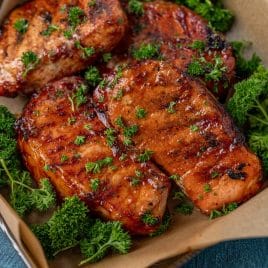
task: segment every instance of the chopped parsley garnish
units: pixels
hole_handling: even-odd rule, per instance
[[[173,180],[176,181],[180,179],[181,178],[178,174],[174,174],[169,177],[172,181]]]
[[[135,170],[135,173],[136,177],[133,177],[131,181],[131,185],[134,186],[138,186],[141,182],[141,178],[143,177],[143,173],[139,170]]]
[[[87,102],[87,95],[88,89],[86,85],[82,84],[76,89],[76,91],[73,95],[71,99],[74,100],[75,100],[76,106],[78,107]]]
[[[220,175],[219,172],[215,171],[212,171],[211,173],[211,177],[212,179],[216,178]]]
[[[144,153],[140,154],[138,157],[138,161],[142,163],[144,163],[150,160],[154,152],[149,150],[145,150]]]
[[[105,133],[106,137],[106,141],[108,145],[108,146],[112,147],[113,146],[116,139],[115,133],[117,132],[112,128],[107,128],[104,133]]]
[[[61,160],[62,163],[66,162],[67,160],[68,162],[69,157],[66,155],[62,155],[60,160]]]
[[[99,104],[100,103],[103,103],[104,101],[104,95],[100,95],[98,99]]]
[[[165,213],[160,226],[159,227],[156,231],[150,234],[151,237],[159,236],[160,235],[167,231],[170,225],[171,221],[171,216],[169,212],[167,212]]]
[[[190,128],[191,133],[192,132],[196,132],[199,131],[199,127],[196,125],[191,125]]]
[[[80,8],[76,6],[70,8],[68,14],[68,21],[69,25],[75,28],[84,21],[85,17],[85,15],[84,11]]]
[[[112,58],[112,54],[110,53],[105,53],[102,55],[103,61],[103,62],[108,63]]]
[[[147,112],[144,108],[138,107],[137,106],[136,111],[135,115],[136,113],[136,118],[141,119],[146,117],[147,113]]]
[[[228,214],[233,211],[238,207],[238,204],[235,202],[233,202],[229,204],[228,205],[223,207],[221,210],[215,210],[211,211],[210,218],[210,219],[214,219]]]
[[[92,191],[97,191],[99,189],[100,183],[100,179],[96,178],[95,179],[91,179],[90,182],[91,187]]]
[[[14,24],[13,26],[16,31],[20,34],[25,34],[27,32],[29,25],[28,20],[27,20],[23,18],[19,19],[17,19]]]
[[[134,177],[135,178],[132,178],[131,182],[131,186],[138,186],[141,182],[142,181],[138,178]]]
[[[106,157],[106,158],[99,160],[98,160],[95,162],[90,162],[86,163],[85,168],[86,168],[86,172],[90,172],[94,174],[99,173],[100,173],[102,168],[109,166],[111,166],[113,162],[113,158],[109,157]]]
[[[75,32],[71,29],[67,30],[66,29],[63,33],[64,37],[68,39],[71,39],[74,33]]]
[[[123,89],[119,89],[116,94],[117,95],[113,96],[113,100],[114,99],[118,101],[122,99],[123,95]]]
[[[218,56],[216,56],[213,60],[213,62],[209,62],[203,57],[202,57],[198,59],[194,59],[188,66],[187,71],[189,75],[197,77],[198,76],[204,76],[206,81],[213,81],[217,82],[221,79],[222,79],[225,74],[227,69],[224,65],[223,60]]]
[[[123,152],[119,158],[120,161],[123,161],[127,159],[127,154],[124,153]]]
[[[45,170],[43,171],[52,171],[52,167],[48,164],[44,165],[43,169]]]
[[[148,44],[141,44],[140,47],[132,49],[132,56],[137,60],[155,59],[159,59],[161,58],[160,51],[160,46],[157,44],[150,43]]]
[[[114,87],[118,82],[121,77],[122,79],[123,73],[123,69],[127,66],[124,64],[120,65],[119,64],[116,68],[116,73],[113,80],[110,82],[108,86],[111,88],[115,88]]]
[[[204,192],[208,193],[212,191],[211,185],[207,183],[206,184],[205,183],[203,187],[204,191]]]
[[[96,4],[96,0],[90,0],[88,4],[89,7],[94,7]]]
[[[205,50],[205,46],[206,46],[205,42],[200,40],[195,40],[189,47],[193,49],[199,50],[201,52]]]
[[[89,131],[92,130],[92,125],[90,124],[85,124],[83,128]]]
[[[137,125],[130,125],[132,126],[124,127],[123,134],[124,136],[130,138],[132,137],[138,132],[139,128]]]
[[[167,111],[168,113],[172,114],[176,112],[175,108],[174,107],[176,106],[176,102],[172,101],[171,101],[168,106]]]
[[[87,58],[95,54],[95,49],[92,47],[85,47],[87,48],[83,48],[84,54],[86,58]]]
[[[24,77],[39,64],[39,60],[40,61],[38,57],[35,53],[31,51],[27,51],[22,54],[21,60],[25,68],[25,69],[22,75]]]
[[[117,119],[115,120],[115,124],[121,128],[124,128],[125,126],[123,122],[123,120],[122,116],[121,116],[117,117]]]
[[[90,66],[86,71],[84,76],[87,82],[90,86],[95,87],[100,83],[101,79],[100,73],[98,69],[94,66]]]
[[[72,117],[68,118],[68,124],[71,125],[75,124],[76,120],[76,118],[75,117]]]
[[[95,49],[92,47],[83,47],[79,41],[75,41],[75,46],[76,48],[81,50],[83,53],[83,58],[85,58],[85,59],[90,57],[95,54]]]
[[[144,11],[143,4],[141,1],[137,0],[130,0],[128,4],[128,8],[129,12],[139,16],[143,15]]]
[[[123,133],[124,139],[123,143],[127,146],[131,145],[132,143],[132,142],[131,138],[138,132],[139,128],[137,125],[125,126],[122,116],[120,116],[115,120],[115,124],[121,128],[123,129]]]
[[[175,211],[181,214],[186,215],[191,215],[193,211],[194,207],[192,203],[184,202],[181,203],[175,207]]]
[[[205,69],[200,62],[201,61],[195,60],[193,60],[188,66],[187,70],[188,74],[190,74],[192,76],[203,76],[205,73]]]
[[[143,173],[139,170],[135,170],[135,172],[136,176],[140,178],[141,177],[143,177]]]
[[[215,62],[213,68],[210,69],[205,75],[206,82],[207,81],[218,81],[222,78],[225,73],[227,69],[227,67],[223,65],[223,62],[221,58],[219,57],[215,57]]]
[[[101,80],[98,86],[102,89],[108,84],[107,78],[106,80],[105,78]]]
[[[155,218],[149,210],[148,212],[144,213],[141,217],[141,221],[147,225],[152,226],[154,226],[159,223],[159,220],[156,216]]]
[[[80,145],[84,144],[86,139],[86,137],[84,136],[77,136],[74,141],[74,144],[79,146]]]
[[[48,26],[47,29],[41,32],[41,35],[49,37],[47,36],[49,36],[54,32],[58,30],[59,30],[59,26],[51,24],[51,25]]]

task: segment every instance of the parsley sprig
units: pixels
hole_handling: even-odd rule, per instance
[[[22,35],[26,33],[28,29],[29,25],[28,19],[27,21],[25,18],[20,18],[22,19],[17,19],[14,24],[13,26],[16,31],[20,34]]]
[[[102,168],[109,166],[111,166],[113,162],[113,158],[111,157],[105,157],[105,158],[98,160],[95,162],[90,162],[86,163],[85,168],[86,168],[86,172],[96,174],[96,173],[100,173]]]
[[[25,68],[25,69],[22,75],[25,78],[30,71],[34,69],[39,64],[40,60],[37,55],[33,52],[31,51],[27,51],[22,54],[21,60]]]
[[[23,169],[17,149],[17,145],[14,128],[15,118],[4,106],[0,106],[0,177],[0,185],[6,185],[10,187],[10,200],[11,204],[18,214],[22,215],[31,210],[44,211],[55,204],[55,194],[51,185],[48,179],[42,179],[40,182],[40,188],[34,188],[29,172]]]

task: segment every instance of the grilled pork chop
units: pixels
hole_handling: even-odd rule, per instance
[[[99,88],[94,92],[98,113],[105,114],[109,122],[119,133],[122,140],[126,139],[124,130],[127,126],[134,125],[138,126],[138,131],[132,138],[132,144],[141,150],[151,151],[152,159],[166,171],[176,182],[201,211],[207,214],[215,209],[219,209],[232,202],[243,202],[258,192],[261,186],[262,171],[259,159],[245,146],[243,136],[237,130],[229,117],[221,106],[203,84],[188,77],[176,66],[166,62],[154,61],[147,61],[125,67],[118,77],[118,72],[106,75],[107,82],[105,89]],[[101,96],[103,102],[97,102]]]
[[[118,0],[96,0],[91,6],[88,0],[57,0],[33,0],[15,9],[8,17],[3,25],[0,40],[0,95],[13,96],[20,91],[31,92],[45,85],[49,81],[61,78],[79,71],[85,68],[87,64],[92,63],[99,54],[107,52],[114,48],[124,35],[127,22],[123,11]]]
[[[153,232],[159,225],[166,207],[166,203],[170,185],[169,179],[151,162],[141,163],[134,160],[133,156],[123,151],[121,146],[112,135],[108,135],[107,130],[96,116],[90,97],[86,97],[86,91],[82,81],[77,76],[60,80],[49,85],[40,94],[35,94],[26,106],[17,124],[19,146],[25,162],[32,175],[37,181],[45,177],[50,179],[61,197],[77,195],[89,206],[90,210],[106,219],[121,221],[132,234],[147,234]],[[146,221],[146,217],[151,217],[152,221]],[[107,146],[107,141],[112,147]]]
[[[130,58],[134,50],[140,47],[144,44],[152,44],[160,47],[160,56],[165,60],[170,60],[175,62],[178,67],[185,70],[190,62],[198,58],[202,57],[215,66],[215,58],[219,58],[225,74],[218,81],[214,81],[207,79],[206,83],[208,88],[218,97],[222,100],[226,97],[228,90],[228,85],[232,83],[234,78],[235,60],[233,55],[231,46],[227,43],[222,35],[214,32],[208,25],[207,21],[184,6],[164,1],[158,0],[143,3],[144,10],[143,15],[139,16],[128,13],[129,24],[130,28],[128,37],[123,39],[124,45],[119,45],[120,51],[124,46],[127,58],[126,61]],[[201,48],[193,43],[198,40],[203,42]],[[123,61],[122,54],[117,61]],[[124,7],[128,8],[126,2]]]

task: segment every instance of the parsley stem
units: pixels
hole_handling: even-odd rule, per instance
[[[89,262],[94,259],[95,259],[96,256],[98,256],[99,252],[105,252],[106,249],[109,248],[110,242],[111,244],[111,238],[109,241],[99,248],[98,249],[96,253],[90,257],[80,262],[78,266],[81,266]]]
[[[0,157],[0,162],[9,179],[11,183],[11,190],[13,193],[13,184],[15,183],[22,186],[23,187],[31,191],[32,191],[34,190],[30,187],[18,181],[14,180],[7,167],[5,161],[1,158]]]
[[[61,252],[67,250],[76,246],[80,243],[78,241],[77,243],[70,246],[68,246],[59,250],[54,253],[53,254],[54,257]]]
[[[13,192],[13,183],[14,181],[8,169],[4,160],[5,159],[0,158],[0,162],[9,179],[11,183],[11,192]]]
[[[258,108],[259,108],[262,113],[267,121],[268,121],[268,116],[265,110],[258,100],[255,100],[256,103]]]
[[[268,126],[268,122],[265,121],[259,118],[258,117],[251,114],[249,116],[262,123],[263,124]]]

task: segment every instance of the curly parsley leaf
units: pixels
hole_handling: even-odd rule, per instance
[[[91,66],[86,70],[85,75],[84,74],[86,80],[89,85],[90,86],[95,87],[100,83],[101,79],[100,73],[98,69],[94,66]]]
[[[78,197],[75,196],[66,198],[62,206],[55,211],[50,219],[44,224],[38,225],[34,225],[32,229],[39,239],[47,255],[51,257],[52,255],[54,256],[60,252],[67,249],[75,246],[79,244],[80,240],[83,238],[86,231],[90,224],[88,217],[89,210],[84,203],[78,199]]]
[[[135,48],[132,49],[132,56],[137,60],[155,59],[161,59],[160,50],[160,46],[157,44],[150,43],[146,44],[141,44],[139,47]]]
[[[123,230],[121,223],[117,222],[108,222],[104,223],[99,220],[96,220],[95,224],[89,229],[86,235],[86,238],[81,241],[80,244],[81,251],[85,258],[85,259],[81,261],[79,265],[83,265],[87,263],[93,263],[98,261],[104,257],[110,250],[122,254],[126,254],[129,250],[132,244],[131,239],[129,234]]]
[[[130,0],[128,4],[128,8],[129,12],[134,14],[138,16],[142,16],[144,13],[143,3],[141,1],[137,0]]]
[[[26,18],[20,18],[22,19],[17,19],[14,24],[13,26],[16,31],[20,34],[25,34],[27,32],[29,25],[28,20],[24,19]]]
[[[22,54],[21,60],[25,68],[25,69],[22,75],[25,78],[30,71],[36,68],[37,65],[39,64],[40,60],[37,55],[33,52],[31,51],[27,51]]]
[[[234,54],[236,58],[236,73],[238,77],[242,78],[246,78],[253,74],[261,63],[261,58],[254,53],[251,57],[252,58],[246,59],[243,55],[245,51],[250,45],[250,43],[238,41],[234,41],[232,42],[231,42],[233,49]]]

